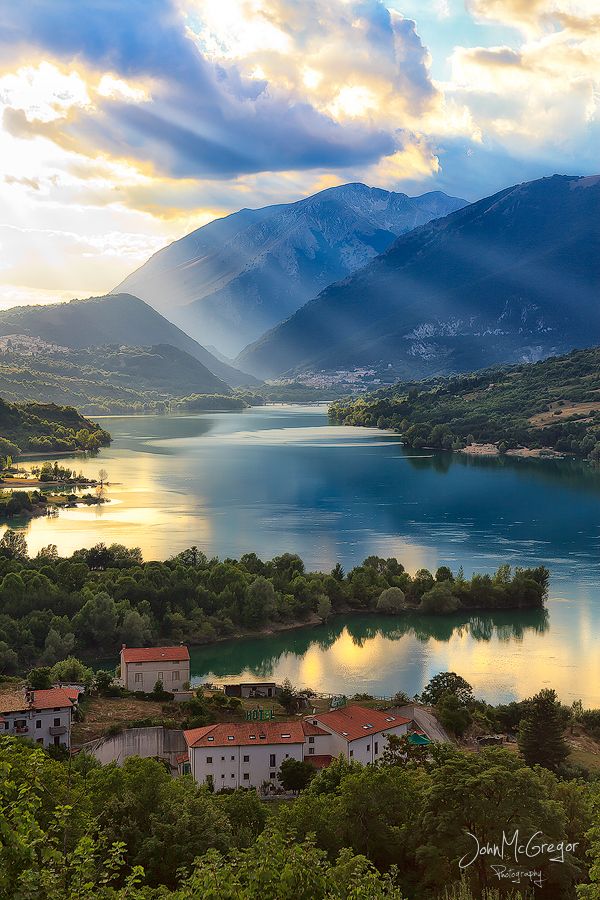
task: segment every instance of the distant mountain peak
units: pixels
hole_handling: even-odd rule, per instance
[[[558,175],[515,185],[400,236],[389,249],[358,272],[330,286],[289,318],[240,353],[235,363],[263,378],[303,371],[344,370],[358,366],[392,367],[399,378],[408,379],[469,370],[500,363],[534,359],[600,343],[600,306],[597,299],[600,282],[600,176],[587,177]]]
[[[357,182],[330,187],[297,201],[255,209],[245,209],[209,223],[159,251],[114,290],[133,292],[187,331],[202,344],[212,344],[228,357],[234,355],[247,343],[286,318],[326,286],[356,271],[386,249],[399,235],[464,206],[466,202],[435,191],[417,198]]]

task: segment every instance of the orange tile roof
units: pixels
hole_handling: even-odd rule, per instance
[[[29,706],[23,691],[13,691],[4,692],[0,693],[0,713],[6,713],[27,710]]]
[[[358,705],[351,705],[346,707],[321,714],[317,714],[309,717],[310,722],[314,720],[351,741],[356,740],[371,733],[380,733],[401,725],[410,723],[411,719],[396,715],[389,712],[365,708]]]
[[[184,736],[189,747],[207,747],[242,746],[282,744],[303,744],[305,739],[304,732],[301,721],[287,722],[222,723],[185,731]]]
[[[332,755],[308,755],[304,757],[304,762],[313,765],[317,769],[322,769],[326,767],[331,763],[332,759]]]
[[[56,708],[72,707],[73,703],[71,698],[65,689],[61,688],[54,688],[46,690],[37,690],[33,692],[33,700],[31,707],[37,710]]]
[[[124,663],[149,662],[174,661],[185,661],[189,660],[189,649],[185,646],[172,646],[168,647],[140,648],[123,648],[121,652]]]
[[[303,730],[305,735],[309,736],[324,735],[328,735],[331,733],[320,727],[305,719],[302,723]]]

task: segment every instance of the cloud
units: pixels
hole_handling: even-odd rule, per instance
[[[9,97],[6,125],[14,136],[27,137],[38,135],[89,155],[96,152],[136,159],[160,173],[178,177],[225,178],[254,172],[367,165],[403,149],[401,135],[437,96],[428,74],[428,57],[412,22],[388,10],[380,0],[320,0],[238,3],[249,27],[254,23],[255,42],[217,53],[222,37],[193,24],[203,11],[203,2],[175,5],[167,0],[87,0],[84,15],[75,0],[30,0],[25,4],[14,4],[3,12],[8,55],[43,53],[73,68],[67,77],[81,86],[81,96],[48,116]],[[323,76],[313,91],[307,90],[304,75],[307,59],[314,60]],[[272,38],[260,52],[265,77],[256,77],[258,40],[266,34]]]

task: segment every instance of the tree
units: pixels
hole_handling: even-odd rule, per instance
[[[448,694],[455,695],[462,705],[470,704],[473,700],[472,686],[465,679],[453,672],[444,672],[433,676],[422,692],[419,699],[422,703],[433,706],[436,706],[443,695]]]
[[[431,589],[423,594],[419,606],[419,611],[428,614],[445,614],[457,611],[460,607],[460,600],[453,594],[452,587],[452,583],[448,580],[437,581]]]
[[[557,771],[569,755],[569,749],[563,735],[563,725],[561,709],[555,690],[543,689],[528,702],[528,709],[520,724],[518,738],[519,749],[528,765],[540,765],[553,771]]]
[[[277,777],[285,790],[290,791],[299,792],[306,788],[316,773],[315,768],[310,763],[292,758],[288,758],[282,762]]]
[[[101,468],[98,473],[99,483],[100,481],[100,486],[101,490],[104,486],[105,481],[106,482],[108,477],[108,473],[106,469],[102,468]]]
[[[297,704],[296,691],[289,679],[287,677],[283,682],[282,689],[278,695],[277,699],[288,713],[295,711]]]
[[[110,649],[114,648],[118,617],[115,602],[107,593],[103,592],[92,596],[86,601],[74,618],[74,626],[79,639],[84,646],[96,649]]]
[[[391,587],[382,591],[378,598],[376,607],[378,612],[389,614],[398,614],[406,609],[404,592],[399,587]]]
[[[33,690],[43,690],[51,688],[53,683],[51,673],[51,669],[48,667],[39,667],[33,669],[28,673],[27,680],[29,687]]]
[[[0,556],[20,561],[26,561],[28,558],[28,550],[27,543],[24,536],[21,532],[16,532],[11,529],[7,529],[0,540]]]
[[[114,674],[107,670],[97,670],[94,676],[94,683],[100,694],[109,692],[114,683]]]
[[[4,641],[0,641],[0,675],[8,675],[16,673],[18,670],[18,654]]]
[[[320,618],[322,622],[326,622],[331,616],[332,610],[332,606],[331,602],[327,596],[323,594],[319,597],[317,605],[317,616]]]
[[[71,632],[66,632],[64,635],[52,627],[48,633],[45,642],[44,650],[41,659],[42,662],[48,665],[53,665],[60,660],[67,658],[73,650],[75,642],[75,635]]]
[[[436,714],[442,726],[447,730],[458,737],[462,737],[472,723],[472,716],[468,708],[462,704],[457,695],[448,693],[441,696],[436,706]]]
[[[51,670],[51,677],[54,682],[72,683],[83,684],[88,687],[93,683],[93,673],[92,669],[87,667],[78,659],[74,657],[69,657],[56,663]]]

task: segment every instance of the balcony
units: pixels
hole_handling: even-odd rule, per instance
[[[67,727],[63,725],[61,726],[50,726],[49,731],[50,736],[56,736],[63,735],[67,733]]]

